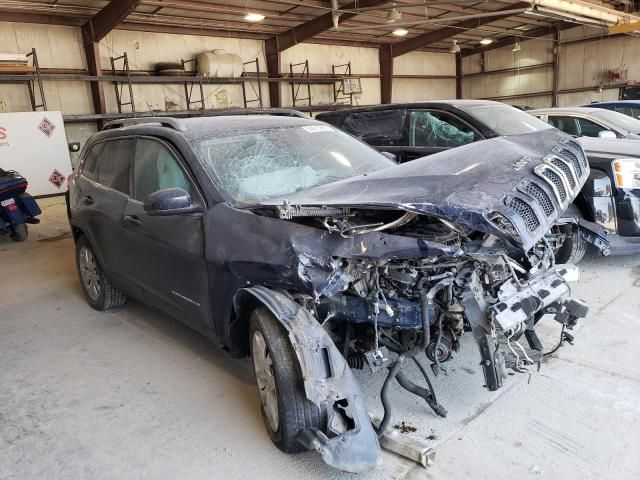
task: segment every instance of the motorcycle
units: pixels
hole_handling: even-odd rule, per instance
[[[12,170],[4,170],[0,167],[0,233],[9,234],[14,241],[23,241],[27,239],[28,235],[28,231],[27,224],[37,224],[41,222],[36,216],[42,213],[34,198],[26,192],[28,181],[17,172]]]

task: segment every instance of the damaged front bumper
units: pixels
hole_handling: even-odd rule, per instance
[[[481,354],[481,362],[487,389],[493,391],[500,388],[506,375],[506,368],[519,369],[523,362],[527,364],[538,362],[543,358],[543,347],[535,331],[535,324],[546,314],[553,314],[555,319],[566,328],[572,329],[580,318],[586,317],[588,310],[587,304],[581,300],[569,298],[570,290],[566,280],[574,273],[568,268],[546,271],[528,281],[518,282],[511,280],[502,285],[498,295],[499,301],[491,306],[487,305],[477,278],[473,279],[464,293],[461,302]],[[522,350],[524,358],[520,357],[516,350],[511,349],[510,342],[516,342],[523,334],[529,346],[529,352]],[[511,352],[499,349],[498,329],[503,335]]]

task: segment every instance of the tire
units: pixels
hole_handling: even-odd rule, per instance
[[[180,62],[160,62],[155,65],[155,70],[156,72],[160,72],[164,70],[182,70],[184,73],[184,68],[182,63]]]
[[[561,233],[565,233],[566,237],[564,243],[555,253],[555,260],[557,264],[565,264],[567,263],[576,264],[580,262],[586,253],[588,242],[583,238],[577,225],[563,225],[559,227]]]
[[[27,224],[18,224],[20,225],[15,225],[12,230],[11,237],[13,240],[18,242],[21,241],[25,241],[28,237],[28,229]]]
[[[99,311],[108,311],[122,306],[126,301],[127,297],[119,290],[113,286],[102,269],[92,248],[89,242],[83,234],[78,239],[76,246],[76,264],[81,285],[86,298],[91,307]]]
[[[250,320],[250,343],[256,380],[261,399],[262,416],[268,433],[274,444],[282,451],[289,454],[299,453],[307,450],[296,439],[301,432],[309,428],[318,430],[326,416],[319,407],[306,398],[303,380],[295,352],[285,329],[267,308],[258,308],[252,312]],[[270,382],[273,388],[271,401],[264,400],[269,396]],[[269,405],[277,405],[277,412],[270,412]],[[264,346],[259,345],[260,337],[264,342]]]

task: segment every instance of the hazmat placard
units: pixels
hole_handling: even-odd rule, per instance
[[[5,170],[16,170],[29,181],[28,193],[36,196],[64,193],[66,189],[66,177],[72,173],[72,169],[65,130],[61,112],[52,111],[0,113],[0,167]]]

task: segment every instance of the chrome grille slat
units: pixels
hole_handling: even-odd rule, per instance
[[[523,220],[529,231],[535,231],[541,224],[533,208],[520,198],[516,197],[508,197],[505,201],[505,205],[510,208],[523,219]]]
[[[571,164],[579,177],[581,178],[583,174],[583,166],[577,155],[571,151],[567,149],[563,148],[554,149],[554,152],[563,157],[568,159]]]
[[[542,175],[555,189],[559,197],[558,199],[560,203],[564,203],[567,198],[567,194],[566,190],[562,181],[562,177],[556,172],[550,168],[546,168],[542,170]]]
[[[572,190],[576,188],[576,180],[570,166],[565,162],[561,158],[555,157],[550,159],[550,163],[562,171],[567,179],[569,186]]]
[[[542,208],[546,216],[550,216],[555,210],[552,202],[548,194],[538,185],[534,183],[528,182],[522,186],[522,191],[534,199]]]

